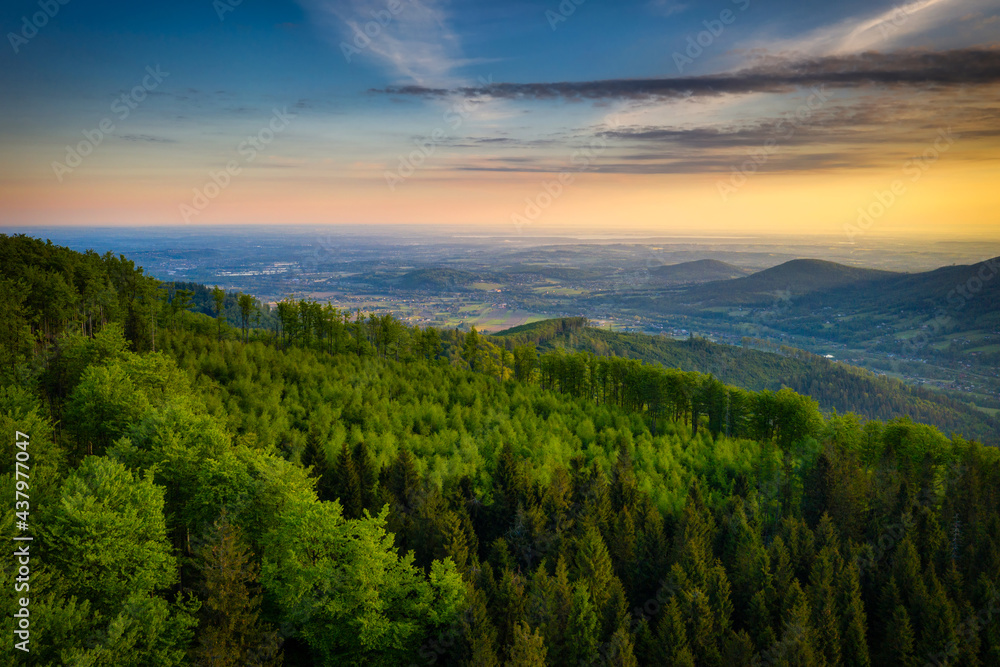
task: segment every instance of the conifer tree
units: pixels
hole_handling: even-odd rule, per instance
[[[601,618],[605,615],[605,607],[611,599],[614,585],[621,586],[614,573],[611,558],[602,536],[595,526],[591,524],[586,526],[582,535],[577,541],[574,562],[574,568],[578,574],[579,581],[587,588],[590,599]]]
[[[355,467],[354,459],[346,442],[342,447],[335,464],[333,475],[335,482],[335,497],[339,499],[345,517],[351,519],[361,518],[363,507],[361,480]]]
[[[602,655],[603,663],[612,667],[638,667],[638,662],[636,658],[632,638],[630,633],[624,626],[620,626],[615,632],[610,639],[605,645],[602,651]]]
[[[414,464],[413,456],[407,448],[401,448],[396,458],[383,472],[382,486],[389,493],[394,504],[398,505],[400,512],[409,513],[415,509],[420,497],[421,481],[420,476]]]
[[[688,665],[693,667],[694,659],[690,649],[685,624],[677,598],[673,596],[661,612],[661,616],[656,628],[654,647],[652,655],[653,664],[672,665]]]
[[[524,580],[521,575],[507,568],[503,572],[497,583],[496,593],[492,601],[493,616],[498,633],[498,642],[500,646],[505,647],[506,658],[510,660],[510,651],[514,641],[516,629],[520,623],[526,620],[527,613],[527,602],[524,592]]]
[[[572,608],[567,629],[567,639],[568,657],[567,664],[572,665],[587,664],[597,657],[600,638],[600,623],[597,610],[592,600],[588,587],[582,583],[578,583],[573,587]]]
[[[359,480],[361,503],[362,507],[374,513],[380,509],[377,505],[378,472],[370,457],[368,448],[365,442],[361,441],[354,446],[352,456],[355,470]]]
[[[719,650],[717,629],[715,623],[715,617],[707,595],[699,589],[696,588],[682,594],[685,597],[683,611],[686,617],[687,633],[692,653],[697,664],[718,667],[721,663],[721,655]]]
[[[542,628],[551,658],[557,665],[568,664],[573,638],[570,634],[570,623],[574,608],[574,599],[573,588],[569,580],[568,566],[565,557],[559,556],[556,562],[555,571],[549,582],[551,589],[551,598],[549,602],[550,616],[548,624]]]
[[[825,667],[826,661],[823,652],[817,647],[816,634],[811,623],[811,612],[808,599],[797,579],[791,584],[784,606],[782,618],[782,634],[778,644],[773,648],[781,658],[780,664]]]
[[[259,571],[248,548],[242,542],[241,533],[223,513],[205,543],[196,553],[202,578],[202,595],[204,599],[198,647],[195,652],[199,664],[214,667],[242,667],[247,666],[276,667],[282,664],[281,642],[276,632],[259,620],[262,595],[257,586]]]
[[[915,638],[909,615],[904,606],[898,604],[893,611],[886,626],[886,634],[887,640],[883,646],[883,653],[886,659],[886,664],[891,664],[903,667],[914,667],[917,663],[914,657]]]
[[[222,341],[222,323],[226,318],[226,291],[217,285],[212,290],[212,301],[215,306],[215,318],[219,324],[219,340]]]
[[[816,629],[817,649],[822,652],[829,666],[834,667],[840,664],[841,649],[840,620],[837,608],[837,597],[835,588],[834,553],[833,547],[827,545],[816,555],[810,576],[809,593],[812,612],[812,625]]]
[[[709,570],[706,582],[706,590],[710,606],[714,616],[714,625],[717,631],[723,637],[730,630],[733,607],[731,599],[731,589],[725,569],[717,559],[715,565]]]
[[[956,632],[957,614],[954,603],[949,599],[944,588],[932,567],[928,567],[924,576],[926,583],[923,595],[917,599],[916,614],[920,622],[920,631],[917,645],[917,655],[930,655],[936,653],[949,646],[957,646],[961,643]]]
[[[466,644],[466,656],[463,663],[469,667],[499,667],[500,663],[495,650],[497,632],[487,609],[485,592],[476,586],[468,585],[468,594],[469,606],[462,618],[462,631]]]
[[[315,487],[317,495],[321,500],[334,500],[337,496],[335,473],[327,457],[326,448],[322,441],[317,427],[311,427],[307,435],[305,445],[300,456],[301,466],[312,469],[311,476],[317,479]]]
[[[729,666],[744,665],[752,665],[754,654],[754,643],[750,637],[746,632],[742,630],[738,632],[730,632],[729,636],[725,643],[725,647],[723,653],[723,665]]]
[[[532,630],[528,623],[522,622],[515,627],[510,659],[505,663],[507,667],[546,667],[546,649],[543,638],[537,630]]]
[[[754,594],[749,605],[747,615],[749,619],[749,632],[757,647],[765,647],[774,644],[777,639],[772,626],[772,614],[767,601],[773,598],[774,594],[773,588],[766,590],[761,590]]]
[[[841,663],[844,667],[870,667],[871,663],[868,642],[866,637],[868,620],[863,603],[857,569],[846,564],[841,570],[838,581],[838,603],[840,611],[841,623],[840,631],[842,640]]]
[[[466,576],[472,563],[475,554],[470,549],[469,539],[458,515],[452,511],[448,511],[443,514],[441,525],[443,541],[443,550],[442,557],[450,557],[455,564],[459,572]]]

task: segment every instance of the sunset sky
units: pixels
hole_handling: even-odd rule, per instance
[[[176,0],[169,3],[9,0],[0,10],[0,226],[98,225],[439,223],[513,234],[639,231],[661,234],[742,232],[865,235],[1000,238],[1000,9],[996,0],[955,0],[808,2],[781,0],[506,1],[370,0]]]

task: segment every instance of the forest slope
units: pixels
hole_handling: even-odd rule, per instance
[[[815,402],[790,390],[748,392],[703,375],[630,360],[554,351],[539,356],[528,342],[509,349],[475,333],[413,329],[390,317],[351,315],[311,302],[286,300],[272,314],[277,328],[237,330],[218,320],[163,300],[166,290],[123,257],[76,253],[27,238],[0,237],[0,431],[8,455],[0,459],[0,493],[30,495],[30,504],[0,517],[2,537],[30,534],[30,651],[34,663],[165,667],[214,664],[319,666],[360,665],[759,665],[1000,665],[1000,452],[904,419],[862,425],[850,416],[824,417]],[[0,595],[0,629],[12,638],[20,600]],[[0,567],[0,586],[13,590],[15,570]]]
[[[542,351],[560,348],[637,359],[671,368],[712,374],[724,382],[751,390],[777,390],[784,386],[815,399],[825,411],[852,412],[866,418],[886,420],[903,416],[991,444],[1000,443],[1000,422],[971,407],[933,391],[907,385],[897,380],[877,375],[867,370],[834,361],[793,348],[781,348],[758,341],[747,340],[744,348],[718,344],[696,338],[685,341],[634,333],[621,333],[586,326],[582,318],[538,322],[495,334],[501,339],[536,343]],[[770,351],[754,348],[766,345]]]

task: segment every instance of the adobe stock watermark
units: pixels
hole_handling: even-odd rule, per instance
[[[914,514],[922,509],[932,509],[954,486],[965,472],[964,466],[959,463],[951,465],[945,478],[939,482],[944,490],[939,494],[933,485],[924,487],[919,496],[913,499],[898,521],[884,527],[878,538],[868,544],[870,550],[858,553],[854,560],[860,575],[867,569],[876,570],[878,565],[887,554],[895,548],[916,525]]]
[[[31,17],[23,16],[19,32],[8,32],[7,37],[15,54],[19,53],[21,48],[37,35],[39,31],[47,25],[59,13],[61,6],[68,4],[70,0],[39,0],[38,5],[41,11],[35,12]]]
[[[597,159],[606,152],[608,145],[603,136],[597,136],[586,146],[575,151],[570,158],[571,169],[560,172],[554,179],[543,181],[537,193],[532,197],[525,197],[525,208],[520,212],[511,213],[511,221],[519,234],[523,233],[524,227],[536,223],[546,210],[565,193],[567,187],[575,182],[576,174],[592,170]],[[620,121],[615,117],[609,124],[610,130],[620,127]]]
[[[941,651],[928,655],[924,667],[943,667],[952,663],[952,660],[958,656],[961,646],[978,640],[982,630],[994,622],[994,616],[1000,614],[1000,589],[994,587],[990,597],[979,611],[969,616],[955,627],[954,638]]]
[[[545,11],[545,17],[554,32],[560,23],[567,21],[569,17],[573,15],[578,7],[584,4],[587,0],[562,0],[559,4],[556,11],[550,9]]]
[[[103,118],[93,130],[83,130],[84,139],[75,146],[66,145],[65,162],[53,161],[51,165],[57,180],[61,183],[64,177],[82,164],[84,159],[95,151],[116,128],[115,120],[111,116]],[[147,97],[149,93],[157,88],[170,73],[161,71],[160,65],[154,67],[146,66],[146,74],[140,83],[127,92],[114,99],[109,108],[119,122],[125,121],[131,114]]]
[[[406,7],[401,0],[387,0],[385,9],[371,10],[372,19],[362,24],[352,21],[347,21],[348,25],[354,32],[354,37],[350,43],[343,41],[339,45],[347,63],[351,63],[354,56],[359,55],[372,44],[372,40],[377,38]]]
[[[721,10],[718,19],[706,20],[702,22],[706,29],[693,37],[688,35],[686,39],[687,45],[683,53],[679,51],[674,51],[672,57],[678,72],[683,73],[684,67],[691,64],[716,42],[728,26],[735,22],[739,14],[730,9]],[[731,0],[732,4],[736,5],[741,13],[750,7],[750,0]]]
[[[767,648],[763,649],[753,656],[750,663],[751,667],[765,667],[784,663],[790,653],[794,652],[799,644],[805,637],[805,628],[797,622],[786,627],[782,637]]]
[[[384,176],[389,190],[393,192],[425,164],[427,160],[437,152],[438,145],[460,128],[475,109],[480,102],[464,96],[461,101],[455,103],[444,112],[442,119],[451,130],[440,127],[435,128],[428,137],[414,139],[415,149],[406,155],[398,155],[398,164],[395,171],[384,170]],[[481,88],[488,88],[493,84],[492,73],[486,77],[477,77]]]
[[[727,202],[729,198],[748,182],[749,178],[760,170],[781,147],[781,141],[787,142],[794,137],[799,127],[810,119],[831,97],[825,89],[825,84],[813,87],[811,93],[804,104],[800,105],[791,119],[780,119],[774,128],[774,133],[780,133],[785,125],[789,124],[787,132],[769,137],[760,148],[747,151],[748,159],[738,166],[732,165],[729,179],[717,181],[717,189],[723,202]]]
[[[230,159],[224,169],[209,172],[209,178],[201,188],[194,188],[191,203],[179,203],[179,213],[186,224],[190,224],[192,216],[200,215],[232,182],[233,178],[242,172],[243,166],[235,159]],[[287,107],[280,110],[274,107],[272,119],[254,135],[250,135],[236,147],[244,165],[254,161],[260,152],[272,142],[276,136],[286,129],[294,115],[287,113]]]
[[[235,11],[236,7],[242,4],[243,0],[213,0],[213,7],[215,10],[220,21],[222,23],[225,19],[226,14]]]
[[[958,284],[948,292],[946,299],[948,304],[956,311],[963,309],[967,303],[976,298],[986,285],[1000,274],[1000,262],[996,257],[982,262],[972,267],[973,273],[965,281]],[[914,354],[928,344],[934,335],[941,333],[953,320],[948,310],[942,307],[937,309],[933,318],[924,324],[916,335],[906,340],[904,344],[904,351],[908,354]]]
[[[912,11],[918,10],[924,5],[928,4],[926,0],[921,0],[907,5],[899,5],[894,7],[890,16],[877,24],[876,25],[883,39],[886,39],[901,28],[909,19]]]
[[[854,224],[844,224],[844,231],[849,241],[853,241],[855,237],[866,233],[876,221],[883,217],[899,198],[907,193],[907,185],[901,177],[892,181],[888,190],[873,192],[873,201],[866,206],[858,208],[858,216]],[[960,135],[953,133],[950,127],[945,130],[940,130],[932,145],[925,149],[920,157],[909,159],[902,168],[902,173],[912,183],[918,182],[927,171],[940,159],[941,155],[949,150]]]
[[[310,253],[293,267],[290,273],[299,276],[311,274],[319,270],[321,264],[327,257],[332,256],[340,249],[342,240],[328,231],[324,233],[318,233],[316,237],[317,243],[312,245],[312,249]]]

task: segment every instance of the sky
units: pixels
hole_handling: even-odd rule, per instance
[[[65,0],[5,0],[0,18],[0,226],[26,228],[57,225],[386,224],[443,225],[510,235],[638,232],[658,234],[787,233],[835,236],[850,244],[870,237],[1000,238],[1000,4],[995,0],[946,0],[817,2],[813,0],[571,0],[486,2],[479,0],[176,0],[160,3]]]

